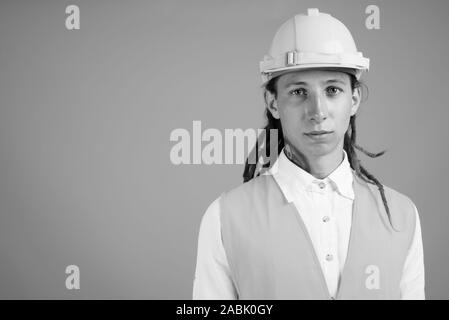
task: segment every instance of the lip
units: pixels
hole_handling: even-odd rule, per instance
[[[306,133],[304,133],[307,137],[314,141],[319,142],[327,141],[328,137],[330,137],[333,132],[334,131],[327,131],[321,130],[319,131],[313,131]]]
[[[310,136],[315,136],[324,135],[332,133],[332,131],[318,130],[320,131],[312,131],[304,134]]]

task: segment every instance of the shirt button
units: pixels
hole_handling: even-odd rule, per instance
[[[331,254],[327,254],[326,257],[327,262],[328,261],[332,261],[333,259],[333,255]]]
[[[324,189],[325,187],[325,183],[324,182],[320,182],[318,185],[320,189]]]
[[[328,222],[330,219],[330,217],[328,216],[324,216],[322,220],[324,222]]]

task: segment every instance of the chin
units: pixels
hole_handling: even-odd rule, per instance
[[[307,155],[310,155],[314,157],[320,157],[325,156],[331,153],[335,150],[335,146],[334,144],[326,143],[319,143],[311,145],[304,149],[306,151]]]

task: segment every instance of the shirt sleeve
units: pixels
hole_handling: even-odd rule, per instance
[[[218,197],[208,208],[202,218],[200,226],[198,241],[197,259],[194,282],[193,283],[193,300],[207,300],[211,299],[218,300],[233,300],[237,299],[237,293],[231,275],[229,266],[221,237],[220,208]]]
[[[414,237],[404,265],[400,286],[402,300],[425,300],[425,278],[424,259],[422,238],[420,221],[418,211],[415,205],[416,223]]]

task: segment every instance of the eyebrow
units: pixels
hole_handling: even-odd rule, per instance
[[[326,81],[325,80],[324,84],[339,83],[343,84],[344,86],[346,83],[346,82],[340,79],[330,79]],[[308,85],[308,83],[307,82],[299,81],[297,82],[289,83],[288,86],[297,85]]]

